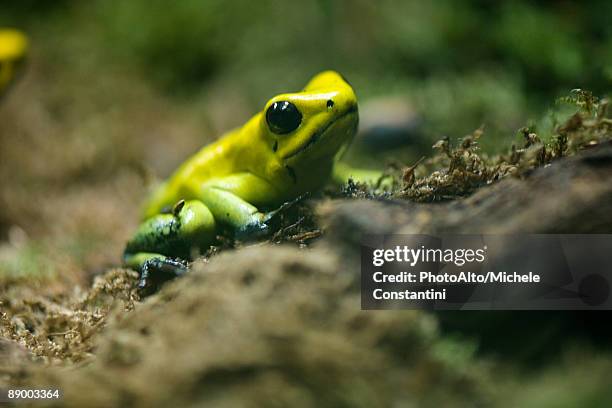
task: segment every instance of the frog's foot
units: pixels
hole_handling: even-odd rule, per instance
[[[271,229],[269,223],[288,209],[309,196],[309,192],[305,194],[301,195],[295,199],[284,203],[276,209],[266,213],[258,213],[259,217],[254,221],[240,228],[235,231],[235,238],[240,241],[250,241],[259,239],[271,234]]]
[[[142,264],[140,278],[137,287],[141,295],[146,296],[154,293],[160,288],[162,284],[184,274],[188,270],[188,266],[187,262],[178,258],[156,257],[147,260]]]
[[[184,273],[187,266],[183,259],[192,259],[201,251],[206,248],[214,241],[215,231],[215,221],[210,211],[202,202],[195,200],[185,201],[180,199],[167,213],[155,215],[144,221],[139,227],[133,238],[127,244],[124,253],[124,262],[126,266],[141,272],[139,287],[143,293],[150,293],[158,288],[164,282]]]

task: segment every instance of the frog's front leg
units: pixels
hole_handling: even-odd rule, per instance
[[[202,193],[201,199],[211,211],[217,221],[231,227],[236,237],[240,239],[261,237],[269,232],[267,222],[275,212],[263,213],[256,205],[275,205],[279,200],[279,195],[276,189],[267,181],[255,175],[246,172],[232,175],[207,182],[201,189]]]
[[[187,270],[187,260],[193,259],[194,255],[206,249],[213,241],[215,237],[215,221],[211,212],[201,201],[195,200],[187,201],[181,200],[174,207],[170,213],[159,214],[149,218],[140,225],[133,238],[128,242],[124,254],[124,261],[126,265],[140,272],[139,289],[143,292],[149,292],[154,291],[158,285],[183,273]]]

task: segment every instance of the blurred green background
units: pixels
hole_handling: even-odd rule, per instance
[[[424,121],[420,133],[429,140],[444,135],[460,137],[485,123],[489,137],[483,140],[487,148],[495,150],[499,137],[512,137],[515,130],[527,122],[540,120],[556,97],[567,94],[572,88],[587,88],[598,94],[607,93],[612,82],[612,3],[608,1],[570,2],[524,1],[502,2],[478,1],[368,1],[362,0],[285,2],[269,0],[260,1],[186,0],[175,2],[152,0],[108,1],[102,0],[83,2],[65,0],[52,2],[22,0],[3,5],[0,24],[21,27],[31,36],[37,52],[54,55],[57,70],[69,70],[96,82],[110,70],[134,70],[163,93],[191,106],[202,107],[202,115],[210,115],[210,99],[223,119],[215,118],[212,130],[216,131],[240,124],[272,95],[301,87],[310,76],[323,69],[333,68],[342,72],[352,82],[363,102],[375,97],[398,96],[407,101]]]

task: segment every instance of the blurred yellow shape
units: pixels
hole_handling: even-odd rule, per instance
[[[0,92],[2,92],[14,78],[19,64],[24,58],[27,52],[28,46],[28,41],[26,36],[18,30],[12,29],[4,29],[0,28]]]

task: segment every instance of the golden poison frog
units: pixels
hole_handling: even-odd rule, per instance
[[[0,96],[15,77],[18,71],[20,66],[26,55],[28,46],[27,38],[19,31],[12,29],[6,29],[0,28]]]
[[[339,73],[327,71],[314,76],[302,91],[277,95],[268,101],[263,109],[241,127],[229,132],[188,159],[153,194],[145,206],[143,221],[132,239],[128,242],[124,255],[126,265],[140,271],[139,288],[148,292],[162,282],[184,273],[187,267],[185,262],[205,250],[214,242],[218,225],[223,225],[230,228],[241,238],[264,235],[268,229],[267,222],[277,213],[280,206],[304,194],[319,190],[332,178],[345,180],[348,175],[362,180],[375,175],[366,170],[353,171],[345,165],[335,166],[336,158],[351,141],[356,132],[358,121],[358,109],[356,96],[352,88]],[[267,212],[262,210],[271,208],[278,210]]]

